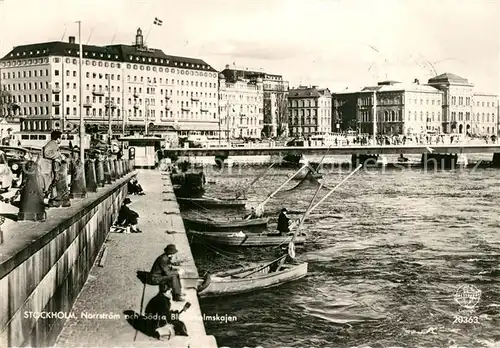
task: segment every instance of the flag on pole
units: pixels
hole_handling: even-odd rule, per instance
[[[154,25],[162,26],[163,22],[163,21],[156,17],[155,17],[154,21]]]

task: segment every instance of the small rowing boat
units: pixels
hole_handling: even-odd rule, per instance
[[[177,197],[177,202],[182,206],[198,207],[207,208],[245,208],[246,203],[246,199],[220,199],[203,196],[198,198],[192,197]]]
[[[234,220],[220,221],[209,219],[201,219],[183,218],[184,224],[187,229],[191,229],[197,231],[226,232],[238,232],[242,230],[249,231],[253,231],[260,232],[266,229],[270,218],[258,218],[245,220],[245,219]]]
[[[286,244],[292,240],[293,234],[284,235],[280,235],[276,233],[245,233],[241,231],[236,233],[212,232],[202,232],[189,230],[187,234],[193,236],[193,242],[197,242],[197,238],[212,244],[229,246],[248,247],[257,247],[278,246]],[[306,235],[303,234],[296,237],[295,244],[304,244],[306,240]]]
[[[284,259],[281,258],[271,263],[267,264],[264,262],[223,272],[216,273],[210,276],[206,277],[198,287],[198,294],[200,298],[240,294],[268,288],[276,287],[286,283],[300,279],[307,275],[308,262],[293,264],[283,264]]]

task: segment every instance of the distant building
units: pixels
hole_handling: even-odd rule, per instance
[[[181,135],[195,130],[207,135],[216,133],[218,129],[217,107],[218,95],[218,75],[215,69],[202,60],[167,55],[158,49],[152,49],[145,46],[142,31],[138,28],[135,45],[115,45],[99,46],[83,45],[82,84],[82,101],[85,124],[100,125],[106,130],[110,118],[114,131],[121,131],[123,126],[128,130],[144,131],[147,126],[149,132],[159,132],[163,129],[176,129]],[[0,60],[1,88],[11,94],[13,102],[18,106],[14,116],[25,118],[27,122],[22,123],[23,127],[33,130],[43,130],[47,128],[57,128],[67,131],[77,129],[79,122],[79,46],[71,36],[68,42],[59,41],[17,46]]]
[[[332,132],[334,133],[350,131],[354,131],[358,130],[359,126],[357,118],[357,113],[358,92],[350,92],[341,92],[332,94]]]
[[[446,133],[457,133],[461,134],[468,133],[478,135],[495,134],[499,131],[497,127],[498,115],[497,110],[498,96],[476,93],[473,90],[474,85],[466,79],[451,73],[445,73],[429,79],[428,84],[444,92],[443,101],[443,128]]]
[[[288,81],[285,81],[281,75],[271,74],[265,72],[251,71],[247,69],[238,68],[234,66],[226,65],[225,69],[221,72],[228,82],[235,82],[239,79],[247,80],[255,83],[258,79],[262,79],[264,96],[263,101],[263,112],[264,116],[263,127],[263,135],[271,137],[275,137],[286,128],[287,118],[287,95],[289,87]]]
[[[219,117],[221,137],[228,139],[260,139],[263,127],[264,120],[263,111],[263,84],[262,79],[258,78],[253,81],[241,78],[230,81],[226,81],[224,74],[219,74]]]
[[[288,95],[289,119],[289,127],[290,135],[296,137],[308,137],[315,134],[326,134],[331,133],[332,127],[332,97],[329,89],[321,89],[316,86],[310,87],[301,86],[290,90]]]
[[[421,85],[417,79],[411,84],[406,84],[395,81],[387,81],[379,82],[377,86],[366,87],[359,91],[346,93],[342,92],[333,95],[333,105],[334,123],[338,122],[342,131],[355,129],[359,132],[373,134],[373,122],[374,94],[377,99],[376,107],[377,113],[376,122],[377,134],[392,135],[400,134],[441,133],[452,133],[476,135],[490,135],[498,133],[498,96],[473,92],[473,86],[465,79],[453,74],[447,73],[430,79],[428,85]]]

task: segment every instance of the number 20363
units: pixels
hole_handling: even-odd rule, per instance
[[[463,324],[461,323],[470,324],[478,324],[479,322],[479,318],[476,316],[462,316],[458,315],[454,317],[453,325],[454,324]]]

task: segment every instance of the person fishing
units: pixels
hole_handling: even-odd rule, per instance
[[[129,204],[131,204],[131,200],[129,198],[125,198],[122,206],[119,212],[117,224],[120,226],[126,227],[130,226],[132,233],[141,233],[142,231],[137,228],[139,214],[128,207]]]
[[[278,223],[277,228],[280,234],[281,235],[285,235],[290,232],[290,219],[287,214],[287,210],[286,208],[282,208],[278,218]]]
[[[174,268],[174,266],[180,266],[181,261],[173,260],[178,251],[174,244],[170,244],[165,247],[164,252],[155,261],[150,272],[153,283],[158,284],[161,293],[166,293],[170,288],[172,292],[173,301],[180,302],[185,300],[181,284],[179,271]]]
[[[139,183],[136,177],[133,177],[128,183],[128,192],[129,194],[140,195],[145,195],[145,191],[144,193],[142,186]]]

